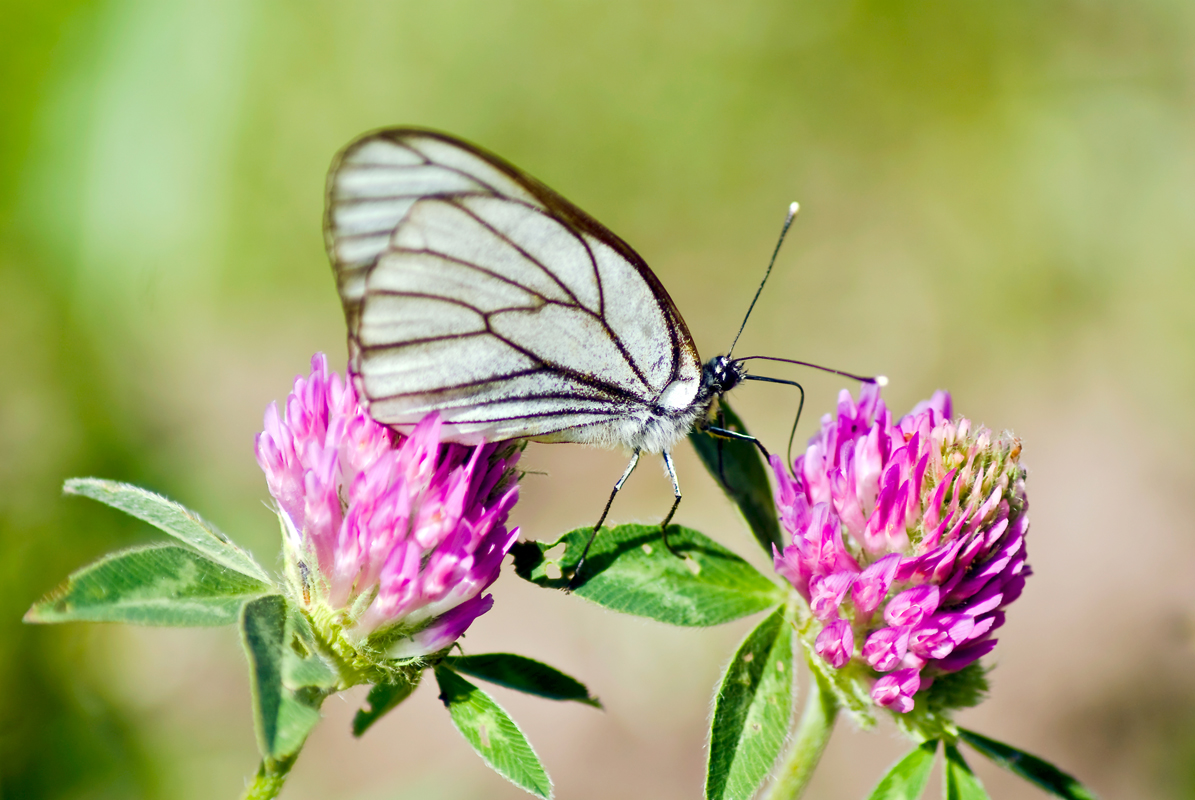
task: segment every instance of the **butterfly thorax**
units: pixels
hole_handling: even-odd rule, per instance
[[[662,393],[659,401],[644,416],[630,415],[624,422],[625,427],[616,441],[622,445],[647,452],[661,452],[671,450],[675,444],[686,437],[695,425],[704,425],[714,401],[724,393],[738,385],[743,379],[744,371],[741,365],[727,356],[717,356],[704,364],[697,392],[693,394],[692,383],[687,387],[688,397],[684,403],[667,402],[674,388],[678,395],[684,391],[679,380]]]

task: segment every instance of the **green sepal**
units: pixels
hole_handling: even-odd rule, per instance
[[[456,671],[517,691],[553,700],[579,702],[601,709],[602,705],[598,699],[590,694],[586,686],[570,676],[541,662],[519,655],[504,653],[493,653],[464,656],[446,657],[443,662]]]
[[[945,748],[945,756],[946,762],[944,778],[945,784],[944,797],[948,800],[990,800],[989,796],[978,779],[967,764],[962,755],[954,745],[947,744]]]
[[[548,798],[552,797],[551,782],[539,759],[519,728],[500,706],[484,692],[445,666],[441,665],[434,668],[441,700],[447,708],[454,724],[471,746],[493,770],[524,790],[539,797]]]
[[[977,661],[956,672],[937,676],[928,690],[917,694],[915,707],[905,714],[892,710],[891,715],[900,729],[914,740],[940,739],[950,741],[958,737],[958,728],[951,717],[955,710],[976,706],[987,696],[989,687],[986,676],[987,668]]]
[[[378,683],[372,687],[366,698],[368,707],[360,709],[355,714],[352,725],[352,732],[355,737],[359,737],[382,717],[409,697],[419,685],[423,672],[415,672],[409,680]]]
[[[199,551],[212,560],[240,573],[268,583],[270,578],[248,553],[240,548],[214,526],[198,514],[171,500],[142,488],[124,483],[94,478],[74,478],[64,482],[64,493],[85,496],[125,512],[154,526]]]
[[[883,777],[869,796],[869,800],[915,800],[922,795],[929,778],[938,744],[938,740],[931,740],[920,745],[893,766]]]
[[[325,698],[336,686],[336,673],[318,652],[314,641],[305,640],[301,614],[281,595],[274,594],[258,598],[246,604],[241,615],[242,640],[249,660],[255,724],[259,747],[264,759],[271,761],[283,761],[295,755],[320,717],[319,708]]]
[[[1012,772],[1049,793],[1070,800],[1096,800],[1096,795],[1071,776],[1044,760],[1006,744],[988,738],[970,730],[959,728],[959,737],[977,751],[1003,768]]]
[[[698,532],[678,526],[669,526],[669,542],[679,557],[665,549],[659,526],[622,525],[599,530],[583,567],[581,578],[573,593],[603,607],[680,626],[706,626],[724,623],[770,608],[785,601],[785,592],[743,559]],[[523,541],[512,547],[517,575],[542,587],[564,588],[576,564],[592,529],[580,528],[565,534],[554,543]],[[563,543],[566,549],[557,562],[548,561],[545,553]],[[561,577],[550,576],[549,567],[555,567]]]
[[[714,703],[704,796],[710,800],[724,800],[754,796],[772,768],[786,738],[792,711],[794,670],[791,626],[785,618],[784,609],[780,608],[770,615],[745,638],[723,674]]]
[[[72,621],[117,622],[155,626],[213,626],[236,623],[244,603],[273,589],[267,584],[213,562],[191,549],[173,545],[150,545],[113,553],[73,573],[57,588],[33,605],[23,619],[32,623],[56,623]]]
[[[750,442],[728,439],[719,439],[695,427],[688,438],[712,477],[739,509],[757,541],[770,558],[773,554],[773,544],[783,551],[785,545],[768,476],[768,469],[757,447]],[[746,434],[747,430],[741,419],[723,400],[718,400],[724,426],[728,430]],[[719,443],[721,450],[721,470],[719,470]]]

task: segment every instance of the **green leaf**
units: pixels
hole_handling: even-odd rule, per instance
[[[792,643],[792,628],[784,618],[783,609],[777,609],[746,637],[724,672],[715,702],[704,796],[710,800],[752,797],[771,770],[786,738],[791,715],[793,678]]]
[[[557,669],[529,658],[513,654],[495,653],[444,658],[444,663],[459,672],[518,691],[553,700],[581,702],[602,709],[600,701],[591,695],[585,685]]]
[[[303,669],[285,663],[292,658],[303,660],[320,657],[309,650],[306,656],[294,649],[296,630],[293,609],[282,595],[267,595],[245,604],[241,619],[242,638],[249,659],[256,731],[260,750],[264,758],[276,761],[292,756],[298,752],[310,731],[320,717],[319,707],[328,692],[320,687],[292,683],[296,674],[302,674]]]
[[[367,697],[368,708],[359,709],[355,715],[352,725],[353,736],[359,737],[383,716],[410,696],[419,684],[422,673],[418,671],[410,681],[377,684],[372,687]]]
[[[551,783],[540,761],[521,731],[505,711],[484,692],[443,665],[435,667],[435,676],[440,689],[440,698],[448,709],[454,724],[468,742],[490,767],[516,785],[530,793],[543,798],[551,798]]]
[[[150,545],[111,554],[69,576],[65,582],[33,606],[25,616],[25,622],[52,623],[71,621],[120,622],[160,626],[212,626],[235,623],[245,601],[271,590],[270,586],[213,562],[192,550],[174,545]]]
[[[64,485],[64,492],[88,497],[123,511],[148,523],[189,545],[218,563],[238,572],[268,583],[270,578],[248,553],[238,547],[225,535],[197,514],[181,505],[159,495],[129,484],[93,478],[77,478],[67,480]]]
[[[1044,760],[1006,744],[990,739],[970,730],[960,729],[959,733],[962,740],[995,763],[1052,794],[1070,800],[1095,800],[1097,796],[1071,776]]]
[[[678,526],[669,526],[669,542],[681,558],[667,551],[658,526],[624,525],[599,531],[585,564],[575,594],[604,607],[681,626],[707,626],[728,622],[766,609],[785,601],[785,592],[746,561],[696,531]],[[515,571],[525,579],[544,587],[563,588],[569,580],[549,574],[549,567],[556,567],[563,576],[572,572],[590,534],[590,528],[578,528],[553,543],[528,541],[514,545]],[[564,542],[566,549],[558,562],[549,562],[544,553]]]
[[[945,800],[990,800],[989,796],[956,747],[949,744],[945,747],[946,766],[945,771]]]
[[[749,442],[734,440],[720,440],[695,428],[689,435],[689,440],[713,478],[739,509],[755,537],[768,556],[772,555],[773,543],[783,550],[784,542],[768,477],[768,469],[757,447]],[[747,434],[746,426],[723,399],[719,403],[726,429]],[[721,470],[719,470],[719,442],[721,447]]]
[[[936,739],[924,743],[913,750],[889,770],[869,797],[869,800],[916,800],[923,793],[931,771],[938,743]]]

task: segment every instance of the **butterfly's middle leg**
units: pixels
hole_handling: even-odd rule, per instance
[[[666,469],[671,480],[674,492],[674,503],[661,525],[662,536],[665,547],[674,555],[681,557],[672,547],[669,543],[668,538],[668,526],[678,507],[682,499],[682,495],[670,453],[665,450],[662,455]]]
[[[567,591],[572,591],[579,582],[585,560],[598,532],[608,514],[614,499],[636,466],[640,457],[640,450],[635,450],[629,463],[624,472],[615,485],[597,523],[593,527],[591,533],[567,587]]]

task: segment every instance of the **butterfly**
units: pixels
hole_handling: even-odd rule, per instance
[[[457,137],[422,128],[400,127],[368,132],[336,155],[327,180],[325,236],[348,326],[349,371],[362,404],[374,420],[407,434],[424,415],[439,412],[443,440],[465,444],[513,439],[579,443],[630,450],[632,456],[592,532],[599,530],[615,497],[644,453],[660,453],[674,490],[674,502],[661,527],[665,532],[682,498],[670,450],[696,426],[718,437],[751,441],[767,454],[756,438],[711,424],[714,400],[746,379],[793,382],[747,375],[743,360],[720,355],[703,364],[684,319],[658,278],[627,243],[574,204],[503,159]]]

